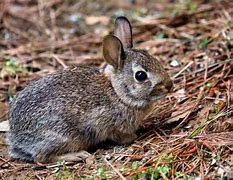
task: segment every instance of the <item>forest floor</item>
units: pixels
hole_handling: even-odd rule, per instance
[[[83,163],[71,164],[67,162],[58,162],[54,164],[36,164],[24,163],[12,160],[7,154],[7,144],[5,140],[6,133],[2,123],[0,127],[0,179],[135,179],[233,179],[233,93],[232,89],[233,81],[233,1],[229,0],[217,1],[199,0],[159,1],[155,3],[151,0],[119,0],[99,1],[71,0],[67,1],[57,0],[2,0],[0,4],[0,122],[6,121],[10,103],[16,93],[21,90],[31,81],[71,65],[88,64],[92,66],[99,66],[103,61],[101,50],[102,37],[113,31],[114,21],[117,16],[124,15],[128,17],[132,23],[134,43],[136,48],[148,50],[153,56],[157,56],[171,76],[174,82],[174,92],[157,104],[157,108],[148,121],[138,132],[139,137],[133,144],[126,146],[103,146],[92,152],[93,159]]]

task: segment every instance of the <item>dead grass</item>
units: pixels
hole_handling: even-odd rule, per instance
[[[4,140],[5,133],[0,133],[0,179],[7,179],[107,179],[186,179],[197,177],[204,179],[214,179],[233,178],[233,119],[232,93],[233,41],[233,1],[213,1],[205,3],[201,0],[193,1],[179,1],[175,3],[161,1],[156,3],[149,1],[138,0],[135,4],[119,0],[106,2],[101,0],[97,1],[84,1],[40,0],[36,1],[28,0],[6,0],[0,2],[0,121],[5,120],[8,109],[8,105],[15,93],[23,88],[30,81],[71,65],[87,64],[98,66],[102,63],[101,48],[101,43],[103,36],[112,31],[112,21],[118,15],[126,15],[132,22],[136,47],[146,49],[152,54],[158,57],[173,78],[175,85],[175,91],[157,105],[157,109],[142,129],[138,132],[139,138],[131,146],[114,146],[92,152],[96,160],[85,163],[73,164],[62,162],[46,165],[28,164],[11,161],[6,153],[7,146]]]

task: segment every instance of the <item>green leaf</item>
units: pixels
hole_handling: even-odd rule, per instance
[[[223,116],[227,116],[226,115],[231,113],[231,111],[225,111],[227,112],[222,112],[217,114],[212,117],[208,117],[207,121],[201,124],[195,129],[194,129],[188,137],[191,138],[193,138],[201,133],[203,129],[211,123],[215,121],[219,118]]]
[[[160,172],[157,170],[156,169],[152,175],[152,179],[156,180],[157,179],[160,177]]]
[[[160,32],[157,34],[157,38],[162,39],[166,38],[166,34],[164,32]]]
[[[161,166],[156,168],[161,171],[166,175],[169,171],[169,167],[165,166]]]
[[[169,164],[173,162],[174,158],[175,157],[171,154],[170,154],[165,158]]]
[[[26,67],[24,65],[20,64],[16,61],[11,59],[5,59],[5,60],[3,64],[2,68],[0,72],[0,75],[2,78],[6,76],[12,76],[17,75],[23,73],[24,75],[27,71]]]
[[[101,167],[96,171],[98,171],[98,175],[99,175],[101,179],[107,179],[106,170],[105,168]]]
[[[178,171],[174,171],[176,172],[174,173],[177,178],[180,177],[180,178],[183,177],[183,180],[187,180],[188,179],[186,175]]]
[[[203,49],[207,47],[210,41],[206,38],[202,38],[204,39],[201,39],[199,45],[197,46],[201,49]]]
[[[139,180],[139,175],[138,174],[134,174],[131,178],[133,180]]]
[[[132,168],[133,170],[137,170],[139,166],[139,165],[138,161],[134,161],[132,164]]]

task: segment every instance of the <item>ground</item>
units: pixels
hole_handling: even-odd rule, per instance
[[[8,155],[4,129],[0,129],[0,179],[190,179],[194,178],[203,179],[233,179],[233,119],[232,92],[233,42],[233,2],[229,0],[220,1],[200,0],[169,0],[163,1],[141,0],[96,1],[72,0],[67,1],[57,0],[6,0],[0,2],[0,122],[6,121],[9,105],[17,91],[21,90],[31,81],[60,69],[81,64],[88,64],[92,66],[100,66],[103,61],[101,53],[101,43],[104,36],[113,31],[114,19],[120,15],[127,16],[132,23],[135,48],[148,50],[153,56],[157,56],[171,76],[174,82],[174,92],[158,103],[155,111],[138,133],[139,137],[133,144],[125,146],[104,145],[91,152],[94,158],[82,163],[72,164],[65,162],[58,162],[54,164],[36,164],[24,163],[11,160]]]

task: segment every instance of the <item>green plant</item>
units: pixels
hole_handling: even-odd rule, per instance
[[[132,164],[132,169],[134,170],[138,169],[139,166],[138,161],[134,161]]]
[[[207,47],[210,41],[206,38],[202,38],[204,39],[201,39],[199,45],[197,46],[201,49],[203,49]]]
[[[62,167],[60,168],[58,168],[57,172],[55,174],[55,179],[58,180],[74,180],[75,175],[73,171],[65,164],[65,161],[60,161],[59,163],[58,161],[58,166]]]
[[[27,72],[26,66],[20,64],[16,61],[11,59],[6,59],[4,62],[0,72],[0,76],[3,78],[7,76],[17,76],[19,74],[23,73],[23,74]]]
[[[155,162],[154,161],[155,166],[154,167],[150,167],[147,169],[139,173],[137,172],[135,172],[131,178],[132,180],[147,179],[152,179],[154,180],[162,178],[165,176],[170,178],[172,173],[171,172],[172,168],[172,164],[176,158],[173,154],[164,154],[157,158]],[[137,161],[132,163],[132,169],[136,170],[139,168],[138,163]],[[175,173],[174,173],[176,177],[181,177],[185,178],[185,175],[179,172],[180,171],[175,171]]]
[[[210,124],[218,120],[218,118],[223,117],[221,116],[225,116],[233,112],[229,112],[227,111],[225,112],[220,112],[215,114],[211,116],[208,116],[207,120],[203,123],[199,125],[196,129],[194,129],[188,137],[191,138],[193,138],[197,136]]]
[[[106,172],[106,169],[104,167],[100,167],[97,171],[98,171],[98,176],[102,179],[108,179]]]
[[[14,94],[11,89],[8,89],[7,93],[6,91],[6,96],[9,102],[12,102],[14,98]]]

